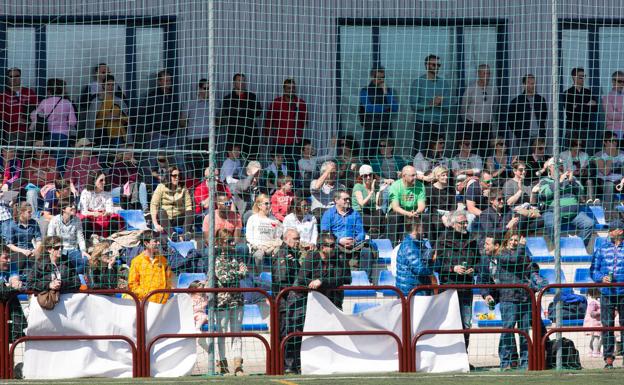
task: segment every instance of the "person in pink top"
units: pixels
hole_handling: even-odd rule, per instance
[[[76,151],[76,156],[72,158],[67,162],[65,170],[65,177],[71,180],[79,193],[82,191],[87,182],[88,176],[90,171],[97,171],[102,170],[97,156],[93,156],[92,152],[89,148],[94,145],[86,138],[81,138],[75,143]]]
[[[588,295],[588,303],[586,313],[584,318],[583,327],[602,327],[600,312],[600,288],[589,288],[587,293]],[[588,335],[592,335],[589,344],[591,350],[590,355],[597,358],[601,357],[600,351],[601,343],[601,338],[602,332],[599,331],[587,332]]]
[[[37,132],[37,120],[47,121],[47,126],[43,135],[47,146],[52,147],[67,147],[69,143],[69,137],[71,132],[76,128],[77,122],[76,112],[72,103],[66,95],[65,90],[66,83],[63,79],[53,79],[47,80],[47,98],[43,100],[31,114],[31,121],[30,130]],[[66,157],[66,150],[60,150],[55,153],[57,169],[61,174],[65,171]]]
[[[290,213],[290,208],[295,196],[292,190],[293,184],[292,177],[288,176],[281,176],[278,180],[278,188],[271,198],[271,207],[273,215],[281,222],[283,222],[285,217]]]
[[[620,141],[624,136],[624,72],[617,70],[612,75],[612,89],[608,95],[603,96],[603,104],[605,111],[606,129],[615,133]]]

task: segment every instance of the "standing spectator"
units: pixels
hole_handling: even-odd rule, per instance
[[[300,236],[300,246],[303,250],[310,251],[316,249],[318,233],[317,219],[309,212],[310,206],[307,200],[302,198],[296,198],[293,205],[294,207],[291,213],[286,216],[283,222],[284,231],[291,229],[296,229]]]
[[[93,233],[103,237],[107,237],[118,230],[120,218],[118,214],[119,208],[113,206],[112,195],[107,182],[107,176],[101,171],[92,171],[89,176],[88,183],[82,191],[80,196],[79,205],[80,210],[78,217],[85,222],[85,228],[88,236]]]
[[[127,139],[127,129],[129,121],[128,114],[128,109],[123,100],[115,95],[115,78],[111,75],[107,75],[105,81],[103,94],[92,103],[93,105],[90,109],[94,114],[88,118],[88,123],[93,125],[92,135],[87,137],[93,139],[97,145],[110,148],[118,148],[126,143]],[[100,159],[103,164],[111,164],[113,156],[111,152],[105,152],[100,155]]]
[[[423,213],[426,207],[426,199],[424,186],[421,182],[416,180],[416,172],[413,166],[408,165],[403,167],[401,174],[401,178],[393,183],[389,189],[389,198],[391,211],[388,212],[388,224],[387,231],[390,239],[395,245],[404,232],[404,224],[406,219],[413,218],[418,216]]]
[[[38,99],[36,93],[31,89],[26,87],[22,87],[22,72],[20,68],[14,67],[6,70],[7,82],[6,86],[0,94],[0,121],[3,127],[2,134],[2,142],[6,144],[19,145],[26,145],[28,125],[30,112],[38,105]]]
[[[20,291],[25,286],[19,275],[10,270],[12,264],[10,250],[6,245],[0,242],[0,301],[4,306],[8,306],[9,310],[9,334],[9,341],[4,341],[10,343],[25,335],[23,330],[27,328],[27,319],[24,314],[18,296],[13,293]]]
[[[300,150],[308,117],[306,102],[296,95],[296,87],[294,79],[289,78],[283,81],[283,95],[276,98],[268,108],[265,127],[269,146],[283,153],[288,164],[294,164],[294,157]]]
[[[69,199],[64,199],[60,201],[61,213],[53,217],[47,228],[47,237],[56,236],[61,237],[63,249],[62,252],[75,267],[77,274],[84,274],[86,262],[84,258],[91,258],[87,251],[86,243],[81,220],[76,215],[76,205]]]
[[[185,123],[181,111],[178,95],[174,92],[172,75],[166,70],[160,70],[157,75],[157,86],[155,90],[151,91],[143,102],[139,110],[139,119],[134,140],[134,144],[140,148],[159,149],[177,149],[178,137],[184,137],[180,129],[185,127]],[[178,163],[177,167],[182,167]]]
[[[523,93],[514,98],[510,103],[508,113],[508,126],[511,131],[512,151],[515,154],[520,154],[524,155],[533,139],[540,137],[546,137],[546,125],[548,117],[548,108],[545,99],[536,92],[536,80],[534,74],[527,74],[522,77]]]
[[[378,175],[385,179],[390,179],[395,180],[399,178],[401,174],[401,171],[407,163],[403,158],[393,153],[394,145],[392,140],[388,139],[379,141],[379,153],[375,158],[371,160],[371,165],[374,172]]]
[[[583,327],[602,327],[601,319],[600,298],[600,288],[591,287],[593,288],[588,288],[587,294],[588,302],[586,313],[584,318]],[[585,333],[591,335],[591,338],[589,343],[589,347],[591,351],[591,357],[596,358],[600,357],[601,340],[602,334],[600,331],[593,331]]]
[[[564,168],[564,172],[571,172],[578,181],[584,186],[587,193],[586,196],[588,200],[586,204],[598,204],[600,200],[594,200],[594,185],[595,171],[594,167],[590,167],[590,159],[588,154],[583,151],[585,140],[578,138],[572,138],[569,149],[560,153],[560,159]]]
[[[57,290],[62,293],[66,293],[76,291],[80,288],[81,283],[78,275],[77,266],[69,259],[67,255],[62,253],[63,241],[60,236],[49,236],[44,239],[41,255],[35,262],[35,265],[28,276],[27,285],[28,288],[38,293],[49,290]]]
[[[525,164],[527,169],[526,180],[526,185],[533,185],[539,181],[541,175],[545,172],[544,165],[547,159],[545,155],[545,147],[546,143],[543,138],[535,138],[532,142],[530,152],[526,157],[521,157],[520,160]]]
[[[606,125],[606,129],[614,133],[620,140],[624,138],[624,71],[615,71],[612,75],[612,89],[607,95],[603,96],[602,101],[605,112]]]
[[[43,100],[31,114],[31,131],[37,131],[37,120],[41,120],[48,125],[45,128],[44,137],[46,140],[46,145],[50,147],[68,147],[70,134],[74,132],[77,124],[77,117],[72,103],[65,94],[65,90],[66,82],[61,79],[48,79],[47,84],[47,98]],[[62,174],[65,170],[66,156],[66,150],[59,150],[55,152],[57,168],[58,172]]]
[[[278,180],[278,189],[271,197],[271,206],[273,215],[281,222],[283,222],[285,217],[291,212],[291,205],[295,197],[295,196],[292,190],[293,186],[292,178],[289,176],[281,176]]]
[[[254,93],[247,90],[246,75],[238,73],[233,76],[233,87],[232,92],[224,97],[222,103],[219,121],[221,126],[225,127],[227,135],[226,143],[240,145],[239,150],[243,153],[245,157],[254,159],[259,153],[258,147],[260,135],[256,127],[256,120],[262,113],[262,107]]]
[[[376,234],[383,233],[382,223],[385,213],[380,210],[382,203],[382,196],[387,187],[395,181],[391,180],[382,180],[378,181],[372,167],[368,165],[362,165],[359,169],[359,177],[352,190],[351,199],[353,209],[361,215],[365,228],[367,232]]]
[[[250,216],[246,224],[246,229],[245,236],[254,259],[254,271],[257,276],[262,271],[263,263],[265,257],[271,257],[281,245],[282,224],[271,215],[270,208],[271,204],[268,196],[264,194],[259,194],[256,199],[253,206],[253,215]]]
[[[79,113],[86,113],[89,108],[91,103],[105,92],[105,85],[107,76],[112,75],[110,68],[106,63],[99,63],[97,66],[93,67],[93,81],[84,87],[82,91],[79,103]],[[122,99],[126,99],[126,97],[118,84],[116,84],[114,93],[116,98]]]
[[[91,150],[92,144],[88,139],[82,138],[77,140],[75,145],[76,149],[76,156],[68,160],[64,176],[73,183],[77,191],[80,193],[86,184],[89,172],[102,170],[97,156],[93,156]]]
[[[466,212],[459,210],[452,213],[450,219],[451,228],[443,233],[438,237],[435,249],[437,250],[437,262],[439,265],[439,277],[441,285],[450,284],[470,284],[474,283],[474,276],[480,264],[479,250],[476,240],[471,237],[467,230],[468,223]],[[472,310],[473,294],[471,289],[458,289],[457,292],[463,329],[470,329],[472,322]],[[466,351],[468,350],[470,334],[464,334]]]
[[[334,289],[351,283],[351,277],[344,258],[337,252],[335,236],[324,232],[321,236],[321,243],[319,251],[313,253],[310,257],[305,259],[300,269],[294,286],[302,286],[317,291],[328,298],[338,309],[342,310],[344,295],[343,291]],[[287,333],[302,331],[305,321],[307,298],[307,292],[291,292],[289,296],[289,305],[287,325]],[[294,337],[291,344],[287,344],[285,354],[285,373],[294,374],[300,373],[301,365],[300,359],[301,337]]]
[[[546,165],[549,175],[541,179],[539,183],[533,190],[538,193],[538,201],[543,208],[542,217],[546,228],[552,237],[554,230],[554,205],[558,203],[560,207],[561,227],[570,224],[575,226],[580,236],[587,247],[593,231],[594,221],[586,214],[580,210],[579,203],[579,199],[583,191],[582,185],[576,180],[571,172],[563,172],[560,169],[559,183],[560,193],[559,202],[554,202],[555,178],[555,167],[561,167],[556,165],[554,159],[552,158],[547,161]]]
[[[160,183],[154,192],[150,204],[150,213],[155,232],[171,234],[175,228],[182,228],[184,234],[190,232],[193,221],[193,203],[189,192],[180,180],[181,176],[180,170],[176,166],[169,168],[169,174],[166,182]]]
[[[15,263],[19,272],[23,273],[29,270],[33,265],[35,261],[35,253],[41,243],[42,238],[39,226],[36,221],[32,218],[33,210],[30,204],[26,202],[21,202],[18,207],[14,220],[4,222],[2,226],[2,236],[9,250],[17,256]]]
[[[141,244],[145,247],[144,251],[135,257],[132,261],[130,268],[128,279],[129,290],[137,296],[139,300],[143,300],[152,291],[160,289],[169,289],[173,288],[173,275],[167,261],[166,257],[162,255],[162,251],[160,245],[160,233],[149,230],[142,233],[140,239]],[[164,304],[168,301],[169,293],[163,293],[150,296],[148,299],[149,302]]]
[[[566,117],[565,127],[569,137],[581,137],[578,135],[585,135],[592,130],[592,122],[598,111],[598,99],[592,93],[590,89],[585,87],[585,72],[583,68],[573,68],[571,72],[572,86],[566,90],[563,96],[563,100]],[[588,147],[592,152],[597,149],[593,144]],[[595,141],[599,141],[598,137]]]
[[[416,170],[418,179],[426,182],[430,182],[434,180],[433,176],[431,174],[434,168],[441,166],[448,169],[450,166],[450,160],[445,155],[445,146],[446,140],[441,136],[432,135],[431,140],[427,145],[428,147],[417,154],[414,158],[413,165]]]
[[[624,171],[624,151],[619,150],[619,141],[614,133],[607,131],[604,136],[603,147],[602,151],[595,153],[597,174],[597,181],[599,184],[602,199],[608,218],[612,218],[618,216],[615,212],[614,202],[615,186],[623,177]]]
[[[221,181],[226,183],[229,185],[235,184],[237,182],[243,177],[242,168],[242,164],[240,158],[241,152],[240,145],[233,143],[227,143],[227,157],[224,161],[221,168],[219,177]]]
[[[359,116],[360,122],[363,128],[363,156],[368,159],[372,158],[375,151],[379,146],[379,140],[382,138],[393,138],[393,131],[391,126],[392,114],[398,112],[399,108],[398,102],[395,97],[392,88],[387,87],[385,80],[385,69],[382,67],[375,67],[370,71],[371,81],[368,86],[361,89],[360,94]]]
[[[458,140],[459,149],[455,156],[452,157],[451,164],[451,169],[453,172],[455,178],[461,177],[464,178],[470,176],[477,176],[483,171],[483,162],[481,156],[472,152],[473,142],[466,136]]]
[[[10,190],[19,191],[22,185],[22,161],[17,158],[15,150],[7,147],[2,150],[2,157],[0,160],[0,171],[2,174],[2,181],[0,184],[0,191],[8,191]]]
[[[237,255],[233,247],[233,233],[226,229],[217,230],[216,245],[215,272],[216,284],[217,288],[235,288],[240,287],[241,280],[247,276],[248,272],[243,256]],[[218,292],[215,312],[219,332],[226,332],[237,333],[241,331],[244,305],[243,292]],[[234,376],[246,375],[243,369],[242,346],[242,337],[232,337],[228,349],[233,356]],[[227,362],[225,337],[217,339],[217,344],[220,361],[219,370],[229,372]]]
[[[321,166],[319,178],[312,181],[310,187],[312,197],[311,208],[312,214],[319,220],[325,210],[334,204],[333,196],[334,192],[345,188],[343,185],[336,182],[337,170],[336,164],[331,161],[326,161]]]
[[[351,208],[351,198],[349,193],[344,190],[337,190],[334,194],[334,206],[329,208],[322,216],[321,225],[321,232],[330,232],[336,237],[340,251],[350,257],[350,264],[352,267],[359,266],[359,269],[365,271],[372,282],[373,275],[373,254],[365,241],[366,235],[360,214]]]
[[[617,220],[609,224],[609,239],[596,250],[594,250],[590,270],[590,274],[595,283],[609,283],[624,282],[624,246],[622,242],[624,235],[624,222]],[[600,304],[600,320],[603,327],[611,327],[615,326],[615,312],[619,313],[619,322],[620,326],[624,326],[624,287],[605,287],[601,289]],[[614,345],[615,347],[615,337],[613,331],[604,331],[602,334],[603,356],[605,363],[605,369],[613,369],[613,365],[615,358]]]
[[[431,54],[424,59],[426,74],[412,81],[410,89],[410,108],[415,114],[415,133],[420,134],[420,137],[415,138],[414,148],[418,149],[422,151],[428,148],[430,142],[433,138],[441,137],[446,138],[450,126],[454,121],[452,109],[454,106],[452,84],[438,75],[442,65],[438,56]]]
[[[509,178],[513,175],[512,168],[513,163],[518,160],[518,156],[511,157],[511,154],[508,154],[504,138],[499,137],[492,140],[493,154],[486,159],[486,168],[491,174],[494,179],[499,179],[503,180]]]
[[[190,102],[187,107],[187,117],[188,123],[186,141],[186,148],[196,153],[187,156],[185,168],[188,171],[192,171],[195,178],[200,179],[202,170],[208,166],[207,162],[209,145],[210,123],[209,88],[209,83],[207,79],[203,78],[199,80],[196,98]],[[215,136],[215,146],[216,154],[222,154],[226,139],[220,129]]]
[[[236,255],[246,261],[248,257],[248,247],[242,235],[242,224],[241,215],[235,211],[232,210],[232,201],[224,194],[219,193],[219,194],[216,198],[216,207],[214,224],[215,224],[213,233],[216,237],[218,233],[221,229],[228,230],[231,234],[230,241],[234,242]],[[210,234],[209,216],[207,215],[203,219],[202,229],[205,245],[208,245]]]
[[[396,287],[401,290],[406,297],[415,286],[433,284],[433,267],[434,263],[433,256],[434,252],[428,240],[424,238],[423,225],[419,218],[415,218],[408,221],[407,225],[409,232],[401,243],[397,252],[396,265]],[[416,292],[416,295],[431,295],[431,290],[423,290]]]
[[[479,64],[477,70],[477,79],[474,84],[466,88],[463,97],[461,110],[465,123],[465,133],[471,136],[473,145],[477,150],[481,157],[485,157],[487,153],[487,144],[490,143],[492,131],[495,130],[498,101],[497,91],[495,85],[491,83],[491,72],[488,64]]]

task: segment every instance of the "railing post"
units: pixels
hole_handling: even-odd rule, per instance
[[[8,357],[9,343],[10,340],[9,335],[9,330],[7,314],[8,312],[5,310],[10,308],[8,302],[0,302],[0,369],[0,378],[5,379],[9,379],[8,373],[9,373],[8,367],[9,363]]]

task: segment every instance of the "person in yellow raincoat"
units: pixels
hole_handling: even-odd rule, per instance
[[[143,252],[138,255],[132,260],[128,280],[129,289],[141,300],[146,297],[149,292],[160,289],[169,289],[173,287],[172,282],[172,272],[168,265],[166,257],[162,255],[160,248],[160,234],[153,231],[147,231],[142,234],[140,239],[145,248]],[[169,297],[169,293],[161,293],[149,297],[147,301],[162,304],[166,303]]]

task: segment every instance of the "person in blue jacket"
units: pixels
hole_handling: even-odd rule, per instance
[[[396,266],[396,285],[406,296],[415,286],[432,284],[433,266],[433,250],[428,240],[423,238],[423,226],[420,219],[415,218],[409,222],[410,232],[406,234],[405,238],[400,245],[397,253]],[[419,290],[415,295],[431,295],[431,290]]]
[[[624,282],[624,243],[622,242],[624,238],[624,222],[616,220],[609,224],[609,239],[594,251],[590,271],[590,275],[595,282],[600,283],[611,283]],[[620,326],[624,326],[624,287],[606,287],[601,289],[601,322],[604,327],[613,327],[615,323],[615,312],[617,311],[620,316]],[[603,347],[603,356],[606,369],[613,369],[613,363],[615,359],[614,347],[615,343],[615,337],[613,331],[603,331],[602,335]]]

